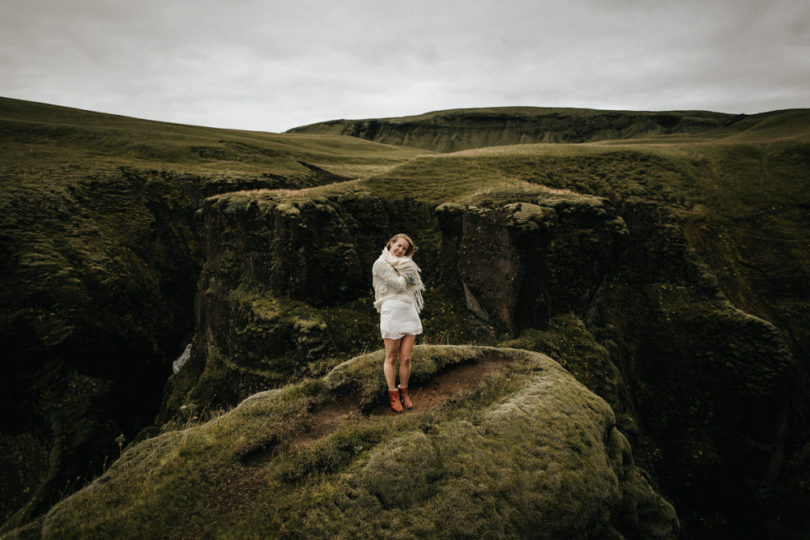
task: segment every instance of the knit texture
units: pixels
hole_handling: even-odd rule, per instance
[[[375,300],[374,305],[379,313],[382,303],[390,299],[399,299],[414,304],[418,314],[422,310],[423,304],[422,292],[425,288],[420,276],[420,270],[410,257],[396,257],[389,252],[387,248],[383,248],[381,255],[375,262],[372,269],[373,277],[373,285],[375,292]]]

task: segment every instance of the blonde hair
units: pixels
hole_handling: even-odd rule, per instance
[[[409,247],[406,251],[405,256],[411,257],[414,252],[418,249],[412,239],[407,235],[403,233],[398,233],[391,238],[387,243],[385,247],[390,251],[390,247],[396,240],[401,238],[408,242]]]

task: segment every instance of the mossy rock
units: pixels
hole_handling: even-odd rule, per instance
[[[617,429],[611,408],[545,355],[512,349],[432,346],[414,349],[414,366],[420,382],[411,384],[413,390],[463,367],[494,361],[502,367],[437,407],[398,415],[381,412],[361,413],[361,402],[369,396],[381,397],[380,352],[350,360],[328,376],[252,396],[233,410],[208,422],[164,434],[130,447],[102,478],[55,506],[28,534],[45,538],[71,538],[106,535],[120,538],[225,536],[234,537],[376,537],[381,535],[444,537],[529,536],[539,538],[643,537],[673,538],[679,526],[673,507],[652,489],[633,461],[629,444]]]

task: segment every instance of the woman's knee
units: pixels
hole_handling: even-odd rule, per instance
[[[401,365],[410,366],[411,364],[411,355],[409,354],[401,354],[400,357],[400,361]]]

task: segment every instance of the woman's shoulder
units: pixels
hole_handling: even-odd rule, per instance
[[[381,255],[374,263],[372,268],[375,270],[383,270],[390,266],[383,258]]]

